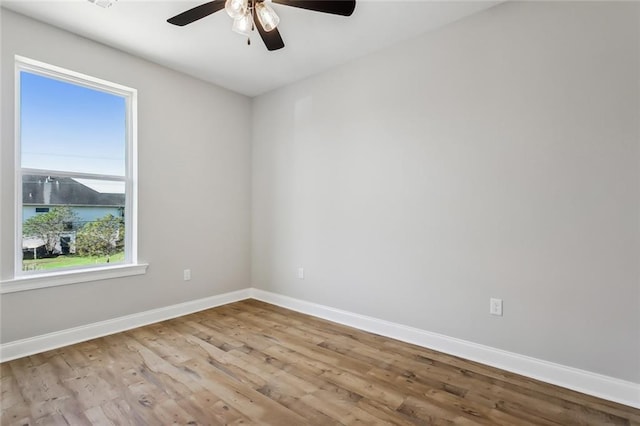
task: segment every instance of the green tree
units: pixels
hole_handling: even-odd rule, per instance
[[[70,225],[78,220],[77,216],[70,207],[64,206],[51,208],[49,212],[36,215],[24,221],[22,229],[23,231],[23,237],[33,237],[41,239],[44,243],[47,254],[53,254],[56,247],[60,242],[61,235],[68,230]]]
[[[77,253],[84,256],[110,256],[123,250],[124,234],[124,221],[109,214],[97,220],[86,224],[77,232],[75,244]]]

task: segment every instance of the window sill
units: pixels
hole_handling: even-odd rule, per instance
[[[10,280],[0,281],[0,294],[10,293],[65,285],[116,278],[145,274],[149,264],[135,264],[133,265],[127,265],[100,267],[88,269],[40,274],[36,276],[24,276]]]

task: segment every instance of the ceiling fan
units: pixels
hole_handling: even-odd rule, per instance
[[[168,19],[168,23],[179,26],[184,26],[203,18],[224,8],[233,20],[232,30],[249,37],[251,31],[256,27],[268,51],[279,50],[285,46],[277,28],[280,19],[270,5],[271,2],[294,7],[320,12],[345,16],[350,16],[355,8],[355,0],[214,0],[188,10]]]

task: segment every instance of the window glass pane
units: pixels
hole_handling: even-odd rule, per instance
[[[125,229],[124,213],[125,209],[125,181],[116,182],[92,179],[77,179],[66,177],[46,175],[28,175],[23,175],[22,184],[23,211],[22,265],[24,271],[41,271],[60,268],[90,266],[125,261],[124,241]]]
[[[120,96],[24,71],[20,71],[21,167],[26,168],[54,170],[121,176],[125,176],[126,128],[126,99]]]

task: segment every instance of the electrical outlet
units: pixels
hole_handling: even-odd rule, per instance
[[[502,299],[492,298],[490,298],[490,313],[491,315],[502,316],[503,314],[503,303]]]
[[[191,280],[191,270],[189,269],[184,269],[183,273],[183,277],[184,281],[188,281]]]
[[[298,278],[300,279],[304,279],[304,268],[300,267],[299,269],[298,267]]]

